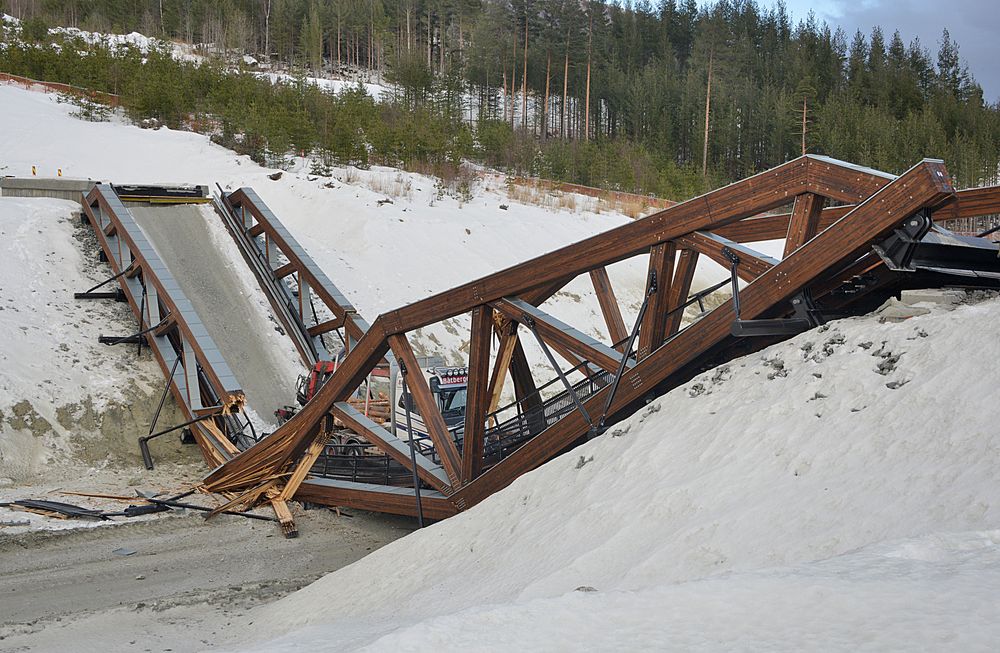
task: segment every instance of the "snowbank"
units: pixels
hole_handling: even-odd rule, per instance
[[[936,535],[870,546],[843,556],[789,568],[777,568],[633,591],[593,591],[589,588],[555,597],[511,604],[481,606],[434,619],[385,635],[362,651],[413,651],[446,650],[479,651],[627,650],[666,651],[779,650],[901,651],[931,649],[991,651],[1000,632],[1000,608],[994,588],[1000,586],[1000,531]],[[323,639],[301,644],[322,649]]]
[[[676,648],[703,647],[815,646],[827,632],[835,649],[919,641],[920,631],[907,628],[926,616],[928,628],[957,633],[968,620],[971,639],[947,640],[948,646],[981,643],[982,629],[996,639],[997,534],[957,539],[937,570],[929,542],[869,551],[811,566],[803,563],[840,555],[873,543],[941,533],[996,529],[1000,499],[994,466],[1000,449],[994,389],[1000,382],[1000,368],[983,362],[1000,358],[1000,339],[995,338],[1000,299],[950,310],[940,308],[902,323],[881,323],[873,316],[838,321],[714,370],[667,394],[602,437],[538,469],[471,510],[399,541],[265,609],[253,620],[267,627],[256,636],[272,637],[275,628],[304,629],[265,647],[269,651],[315,646],[344,650],[398,631],[372,648],[426,650],[447,639],[450,649],[480,637],[478,647],[545,650],[562,641],[588,648],[662,647],[676,631]],[[718,574],[787,566],[794,568],[718,578]],[[719,641],[703,638],[718,627]],[[939,604],[929,601],[940,586]],[[675,585],[709,576],[710,581]]]
[[[135,323],[126,305],[104,301],[75,301],[72,294],[101,282],[107,270],[97,264],[96,240],[87,245],[84,230],[72,214],[81,208],[74,202],[51,199],[4,198],[0,198],[0,347],[0,478],[23,481],[72,449],[81,462],[100,465],[108,461],[139,457],[134,437],[148,426],[147,418],[162,383],[162,374],[148,354],[137,360],[134,347],[108,347],[97,342],[100,335],[120,335]],[[96,446],[92,438],[100,433],[107,437]],[[164,420],[177,417],[169,410],[163,416]]]

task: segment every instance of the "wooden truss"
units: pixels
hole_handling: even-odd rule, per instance
[[[205,480],[206,490],[250,494],[275,482],[281,497],[402,514],[416,514],[415,489],[318,479],[301,486],[335,417],[420,478],[423,514],[438,519],[468,508],[600,429],[601,416],[610,422],[628,415],[649,398],[680,384],[708,365],[775,342],[775,337],[735,338],[733,298],[683,329],[681,318],[701,255],[732,268],[741,281],[740,318],[747,321],[788,317],[802,298],[848,310],[867,295],[891,286],[883,277],[866,290],[858,275],[886,268],[872,248],[927,212],[940,218],[1000,212],[1000,188],[954,192],[942,161],[924,160],[899,177],[823,157],[806,156],[585,240],[380,316],[358,339],[340,367],[312,401],[272,435],[218,467]],[[416,329],[470,313],[468,405],[461,438],[450,432],[418,367],[408,338]],[[434,455],[411,457],[408,444],[354,410],[346,401],[390,351],[399,362],[434,444]],[[594,339],[544,311],[543,303],[580,274],[591,278],[608,333],[607,343]],[[542,400],[520,343],[526,333],[576,366],[587,378],[556,398]],[[647,297],[635,335],[625,322],[606,270],[610,264],[637,256],[648,257]],[[779,261],[752,250],[742,243],[786,238],[784,257]],[[509,374],[518,403],[497,414],[500,392]],[[791,213],[772,213],[790,205]]]

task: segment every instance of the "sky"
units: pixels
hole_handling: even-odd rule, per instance
[[[948,28],[952,39],[960,45],[960,54],[978,83],[983,87],[986,102],[1000,101],[1000,68],[997,64],[1000,48],[996,35],[1000,32],[1000,2],[996,0],[953,0],[943,3],[938,0],[785,0],[786,7],[796,23],[813,10],[819,20],[841,27],[848,33],[848,41],[858,29],[869,36],[874,25],[881,25],[887,40],[897,28],[906,44],[917,36],[935,61],[943,29]],[[774,0],[757,0],[766,7],[774,4]],[[701,5],[711,4],[710,0],[702,0]]]

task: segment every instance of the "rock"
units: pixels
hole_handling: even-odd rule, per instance
[[[922,307],[909,305],[893,298],[891,298],[875,311],[880,315],[879,321],[884,322],[900,322],[909,318],[930,313],[929,309]]]
[[[919,290],[905,290],[901,291],[901,303],[911,306],[921,303],[926,303],[935,304],[943,306],[953,306],[962,302],[966,295],[965,291],[953,289],[923,289]]]
[[[277,181],[281,179],[283,173],[284,172],[280,170],[276,172],[268,175],[268,178],[273,181]]]
[[[9,488],[14,487],[15,483],[13,479],[6,477],[0,477],[0,488]]]

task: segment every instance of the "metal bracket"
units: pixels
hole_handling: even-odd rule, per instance
[[[911,264],[913,256],[921,240],[928,232],[933,225],[930,209],[925,209],[905,220],[903,224],[894,230],[892,234],[878,244],[873,245],[873,249],[885,263],[889,270],[912,272],[916,270]]]
[[[795,335],[810,329],[823,323],[820,313],[808,291],[803,289],[791,299],[794,313],[793,318],[778,318],[745,320],[741,318],[741,311],[739,281],[737,271],[740,260],[737,254],[727,247],[723,247],[722,253],[731,263],[730,270],[735,317],[730,329],[731,334],[736,337],[773,336]]]
[[[525,313],[522,317],[521,323],[525,325],[533,334],[565,388],[566,392],[570,395],[577,409],[581,414],[589,427],[588,431],[592,434],[595,432],[595,427],[593,422],[578,396],[575,390],[558,364],[547,344],[541,337],[537,330],[535,321],[531,316]]]

